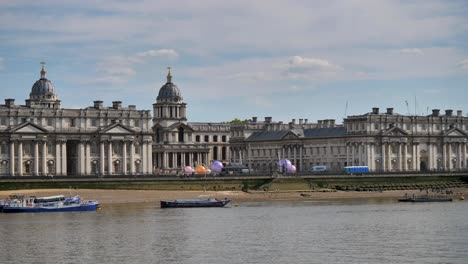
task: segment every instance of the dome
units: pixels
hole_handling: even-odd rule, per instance
[[[157,101],[166,101],[179,102],[183,100],[181,93],[178,87],[173,83],[172,82],[172,78],[170,70],[170,67],[168,67],[169,71],[168,72],[167,79],[167,83],[162,86],[159,91],[158,98],[157,96]]]
[[[183,100],[182,99],[181,93],[179,89],[175,84],[171,83],[168,82],[160,88],[159,93],[157,99],[158,101],[162,100],[177,101]]]
[[[30,96],[42,96],[52,94],[50,95],[55,95],[56,93],[55,87],[50,80],[49,80],[45,78],[41,78],[40,80],[36,81],[32,87],[32,90]]]
[[[50,80],[48,80],[45,76],[46,71],[44,66],[43,65],[41,72],[41,78],[35,82],[33,86],[32,87],[30,95],[30,99],[37,99],[56,100],[57,98],[56,91],[55,87]]]

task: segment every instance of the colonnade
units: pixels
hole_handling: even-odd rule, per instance
[[[403,142],[384,142],[377,144],[366,142],[351,142],[346,145],[346,160],[348,166],[368,166],[371,171],[418,171],[423,169],[432,170],[462,170],[468,168],[466,163],[467,157],[466,142],[449,142],[439,143],[428,141],[430,142],[415,142],[411,143]],[[422,163],[426,167],[421,167]],[[440,153],[439,149],[443,150]]]
[[[148,174],[152,173],[152,142],[147,140],[142,142],[141,147],[141,153],[138,157],[135,152],[135,142],[131,141],[120,141],[122,145],[121,155],[114,155],[113,148],[113,143],[118,141],[99,141],[100,150],[98,159],[94,158],[91,153],[91,144],[90,140],[82,140],[78,142],[76,152],[76,175],[93,175],[97,173],[103,175],[124,174],[133,174],[137,173]],[[47,176],[51,175],[64,176],[68,174],[68,170],[67,151],[67,139],[59,139],[55,141],[55,153],[48,152],[47,140],[38,139],[40,140],[15,140],[10,142],[9,147],[9,174],[13,176],[23,176],[27,174],[35,176]],[[31,158],[24,155],[24,144],[31,144]],[[25,165],[30,166],[31,171],[25,172]],[[92,171],[92,164],[94,164],[99,171]],[[119,171],[113,170],[118,167]],[[107,146],[107,153],[105,150]]]
[[[175,169],[180,169],[186,166],[194,167],[195,165],[202,164],[209,165],[209,152],[201,152],[179,151],[166,151],[164,152],[157,152],[155,155],[155,166],[161,168],[162,170]],[[180,161],[180,166],[178,165]]]

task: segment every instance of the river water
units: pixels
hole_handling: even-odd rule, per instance
[[[158,205],[151,204],[109,205],[97,212],[26,214],[0,214],[0,264],[34,263],[186,263],[214,263],[218,264],[239,263],[468,263],[468,202],[457,201],[450,203],[398,203],[391,200],[349,200],[345,201],[294,201],[246,202],[231,208],[208,208],[160,209]]]

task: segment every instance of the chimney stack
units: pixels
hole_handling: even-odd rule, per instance
[[[103,101],[94,101],[94,108],[97,109],[103,109]]]
[[[299,119],[299,125],[302,125],[303,123],[303,119]]]
[[[432,109],[432,116],[439,116],[440,110],[441,109]]]
[[[296,121],[296,119],[292,119],[292,122],[290,122],[294,125]]]
[[[462,110],[457,110],[457,117],[462,117]]]
[[[393,115],[393,108],[387,108],[387,110],[386,114],[391,115]]]
[[[272,117],[265,117],[265,123],[271,123],[272,121]]]
[[[377,107],[373,107],[372,110],[372,114],[379,114],[379,108]]]
[[[318,120],[317,122],[317,126],[318,128],[322,128],[322,120]]]
[[[14,105],[15,99],[5,99],[5,105],[8,107],[13,107],[15,104]]]
[[[112,102],[113,106],[113,109],[120,110],[122,107],[122,102],[120,101],[114,101]]]
[[[257,122],[257,117],[252,117],[252,122],[255,123]]]
[[[304,124],[308,124],[308,119],[304,119]]]
[[[452,115],[453,110],[449,109],[447,109],[446,111],[445,109],[446,116],[451,117]]]

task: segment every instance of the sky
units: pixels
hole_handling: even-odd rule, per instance
[[[379,106],[381,112],[390,107],[399,114],[424,115],[436,109],[462,110],[465,117],[468,113],[468,1],[423,0],[419,1],[352,0],[334,1],[283,0],[247,1],[151,1],[147,0],[125,1],[95,0],[65,1],[61,0],[21,1],[0,0],[0,99],[15,98],[17,104],[23,104],[29,97],[33,83],[40,78],[41,61],[46,62],[47,77],[54,85],[64,108],[85,108],[93,105],[94,100],[102,100],[106,106],[111,106],[113,101],[122,101],[124,106],[135,105],[141,110],[151,110],[161,86],[165,84],[168,65],[172,68],[173,81],[180,89],[187,108],[188,120],[194,122],[225,122],[235,118],[244,119],[271,117],[276,121],[306,118],[311,122],[323,119],[336,119],[340,124],[346,116],[364,114]]]

